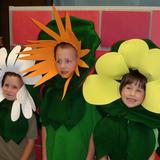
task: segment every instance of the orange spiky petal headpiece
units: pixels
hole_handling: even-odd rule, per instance
[[[64,27],[61,19],[58,12],[57,12],[55,7],[53,5],[53,12],[57,25],[59,31],[59,35],[55,32],[46,26],[34,19],[32,19],[35,24],[42,30],[52,37],[55,40],[45,40],[29,41],[32,43],[28,45],[34,49],[30,51],[20,52],[20,54],[30,54],[20,59],[27,60],[33,60],[40,61],[40,62],[29,68],[23,71],[24,73],[27,72],[32,72],[26,76],[31,77],[35,76],[40,75],[42,74],[43,76],[35,85],[35,87],[41,84],[57,75],[58,73],[56,66],[54,55],[54,48],[59,44],[63,42],[69,43],[70,44],[76,49],[77,53],[77,67],[75,68],[75,72],[77,76],[80,76],[78,67],[88,68],[89,67],[81,58],[88,54],[89,53],[89,49],[81,49],[81,43],[76,37],[72,30],[72,28],[69,15],[67,13],[66,15],[65,24],[66,22],[65,27]],[[62,99],[63,99],[65,95],[70,81],[73,75],[73,71],[72,74],[68,74],[68,76],[64,86],[63,94]]]

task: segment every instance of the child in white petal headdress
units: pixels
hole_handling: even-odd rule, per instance
[[[23,78],[23,74],[21,72],[23,69],[34,64],[34,61],[30,61],[18,60],[18,52],[20,52],[21,48],[20,46],[16,46],[10,53],[7,57],[7,52],[5,48],[0,48],[0,81],[1,85],[0,90],[0,154],[0,159],[7,160],[30,160],[35,159],[33,152],[35,140],[37,136],[37,126],[35,117],[32,113],[32,110],[35,111],[35,105],[32,98],[26,88],[24,84],[34,84],[38,78],[38,77],[30,79]],[[29,47],[24,50],[30,49]]]

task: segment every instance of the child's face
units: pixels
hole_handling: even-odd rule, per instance
[[[144,89],[140,88],[138,81],[137,83],[134,83],[128,84],[125,86],[124,87],[121,92],[121,97],[123,102],[127,107],[132,108],[137,106],[141,104],[142,104],[143,101],[145,96],[145,92]]]
[[[56,63],[58,72],[62,78],[66,78],[66,75],[71,72],[74,71],[77,65],[77,58],[76,54],[77,54],[74,48],[70,47],[66,48],[62,48],[58,47],[56,53]]]
[[[15,76],[6,76],[5,81],[4,79],[4,83],[2,87],[2,91],[3,95],[7,100],[11,100],[11,101],[16,99],[16,95],[20,88],[22,87],[23,83],[21,79]]]

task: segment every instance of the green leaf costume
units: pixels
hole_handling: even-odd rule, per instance
[[[19,119],[17,121],[13,122],[11,119],[11,110],[13,101],[9,101],[5,99],[4,100],[0,102],[0,136],[7,142],[11,140],[12,140],[16,143],[19,144],[24,137],[26,136],[28,129],[28,120],[21,114]]]

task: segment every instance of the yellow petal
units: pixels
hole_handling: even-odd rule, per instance
[[[148,81],[160,80],[160,49],[151,49],[149,52],[149,54],[143,58],[139,66],[139,71],[147,77]]]
[[[143,104],[141,105],[145,106],[143,107],[150,111],[156,113],[160,113],[160,100],[159,102],[160,98],[160,81],[151,81],[153,82],[148,82],[146,86],[146,94]]]
[[[121,44],[118,51],[121,55],[122,54],[129,68],[132,68],[137,69],[139,64],[139,61],[143,56],[148,54],[149,49],[147,43],[145,41],[138,39],[132,39],[127,41],[126,41]]]
[[[96,70],[99,75],[102,75],[107,76],[114,79],[121,79],[121,77],[125,74],[129,72],[129,71],[122,55],[118,53],[114,52],[111,52],[107,53],[102,56],[97,60],[96,65]]]
[[[95,75],[91,75],[89,76],[88,76],[83,85],[83,95],[85,99],[88,103],[99,105],[107,104],[112,102],[117,99],[120,98],[119,91],[119,84],[118,82],[114,80],[103,76]]]

